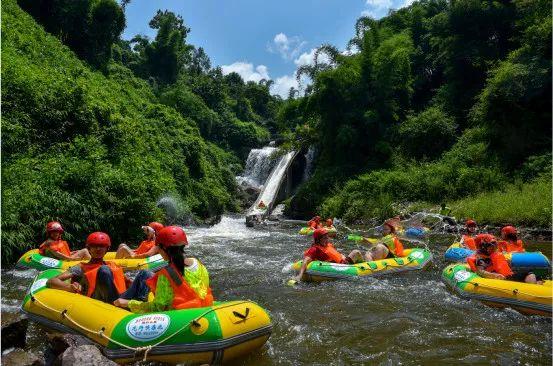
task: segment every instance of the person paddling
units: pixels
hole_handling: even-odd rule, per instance
[[[525,252],[524,245],[522,240],[518,239],[517,232],[516,228],[512,226],[506,226],[501,229],[501,237],[503,240],[498,243],[498,247],[500,251],[507,252]]]
[[[471,219],[468,219],[465,223],[464,233],[461,238],[460,244],[464,247],[473,250],[477,250],[476,245],[474,241],[474,237],[476,233],[477,229],[477,225],[475,221]]]
[[[154,255],[158,253],[158,248],[155,244],[156,233],[160,231],[164,227],[162,223],[156,222],[151,222],[146,226],[142,226],[142,228],[146,237],[139,245],[137,249],[134,250],[132,249],[124,243],[120,244],[116,253],[116,258],[146,258]]]
[[[111,303],[116,299],[126,290],[127,286],[130,282],[125,276],[122,269],[112,262],[106,262],[102,259],[111,245],[111,240],[108,234],[101,232],[94,232],[89,235],[86,240],[86,245],[91,257],[90,261],[71,267],[65,272],[55,277],[49,279],[46,284],[48,287],[75,293],[80,293],[84,295],[104,302]]]
[[[41,255],[64,260],[87,260],[91,258],[90,254],[86,248],[81,250],[73,251],[70,250],[69,245],[66,240],[62,240],[62,235],[64,230],[61,224],[57,221],[47,222],[46,228],[47,238],[39,247],[39,252]]]
[[[141,271],[129,289],[137,289],[134,293],[127,292],[115,301],[114,305],[120,307],[128,307],[133,313],[139,313],[211,306],[214,300],[209,283],[209,274],[206,268],[198,259],[185,257],[184,249],[188,244],[186,233],[180,226],[169,226],[162,229],[156,238],[156,244],[159,248],[159,253],[168,261],[168,265],[149,278],[145,273],[149,271]],[[144,301],[147,297],[149,291],[153,292],[156,296],[152,301]]]
[[[328,230],[325,228],[319,228],[314,231],[313,236],[313,242],[310,248],[305,251],[302,265],[299,274],[292,281],[300,281],[307,268],[308,264],[314,261],[333,262],[331,263],[350,264],[363,262],[363,256],[359,250],[353,250],[347,257],[337,251],[333,244],[329,241]]]

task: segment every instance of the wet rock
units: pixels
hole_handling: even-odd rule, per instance
[[[97,347],[93,345],[82,345],[80,346],[67,348],[58,358],[55,365],[68,366],[78,365],[83,366],[115,366],[118,364],[105,357]]]
[[[1,347],[2,351],[6,349],[14,347],[19,348],[25,347],[26,343],[26,335],[29,322],[26,317],[20,316],[22,317],[14,317],[11,322],[7,322],[2,325],[1,332],[2,335],[1,340]],[[4,314],[1,316],[4,317]]]
[[[2,354],[2,366],[40,366],[45,365],[43,361],[40,357],[33,353],[24,350],[20,348],[17,348],[13,350]],[[3,338],[5,337],[4,332],[1,337]]]
[[[71,347],[78,347],[84,345],[93,345],[93,342],[86,338],[85,337],[73,334],[55,333],[48,333],[47,336],[49,342],[50,350],[53,355],[57,356],[61,354],[66,350]]]

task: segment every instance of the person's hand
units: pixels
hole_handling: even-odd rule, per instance
[[[502,280],[506,279],[504,278],[506,277],[500,274],[495,274],[495,279]]]
[[[118,307],[124,308],[128,307],[129,300],[121,298],[119,298],[113,302],[114,305]]]
[[[82,291],[82,286],[77,282],[72,282],[70,286],[70,288],[71,292],[76,293],[81,293]]]

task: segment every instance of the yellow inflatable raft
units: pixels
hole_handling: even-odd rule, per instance
[[[482,278],[470,270],[469,266],[464,264],[451,264],[442,271],[442,278],[446,285],[463,298],[470,299],[475,299],[483,302],[488,305],[495,307],[510,307],[524,314],[533,314],[551,317],[552,313],[552,281],[544,281],[543,285],[520,282]]]
[[[220,302],[205,308],[184,309],[144,314],[135,314],[109,304],[80,295],[46,287],[47,280],[59,274],[61,270],[50,269],[39,274],[30,287],[22,305],[22,310],[33,320],[55,329],[67,332],[76,332],[90,339],[100,345],[105,355],[119,363],[125,363],[142,359],[169,363],[218,364],[250,353],[264,344],[270,336],[272,327],[267,311],[251,301],[240,301]]]
[[[33,249],[22,255],[16,264],[17,267],[24,268],[33,268],[42,271],[48,269],[66,269],[85,261],[71,261],[61,260],[41,255],[37,249]],[[166,265],[166,261],[158,254],[147,258],[137,259],[130,258],[124,259],[115,259],[116,252],[107,252],[103,259],[114,262],[121,267],[131,270],[146,269],[153,270]]]

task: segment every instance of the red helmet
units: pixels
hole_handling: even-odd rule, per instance
[[[506,235],[516,235],[517,233],[517,231],[515,227],[511,226],[506,226],[501,229],[501,234]]]
[[[481,249],[481,248],[490,246],[491,245],[497,245],[497,243],[496,239],[493,235],[489,234],[478,234],[475,238],[475,243],[477,248]]]
[[[55,221],[51,221],[53,222],[48,222],[46,226],[46,233],[55,232],[63,233],[64,231],[63,227],[62,226],[59,222]]]
[[[320,228],[313,231],[313,238],[315,242],[319,242],[322,237],[328,234],[328,230],[325,228]]]
[[[187,237],[185,231],[181,227],[177,226],[167,226],[160,231],[156,237],[156,244],[163,247],[188,245]]]
[[[158,222],[151,222],[147,225],[154,229],[154,230],[157,234],[160,230],[164,228],[164,225]]]
[[[470,219],[468,219],[465,223],[466,226],[468,227],[473,226],[477,226],[476,222],[474,220]]]
[[[111,246],[111,240],[108,234],[107,234],[103,232],[93,232],[87,237],[86,241],[86,245],[89,246],[102,246],[108,248]]]

